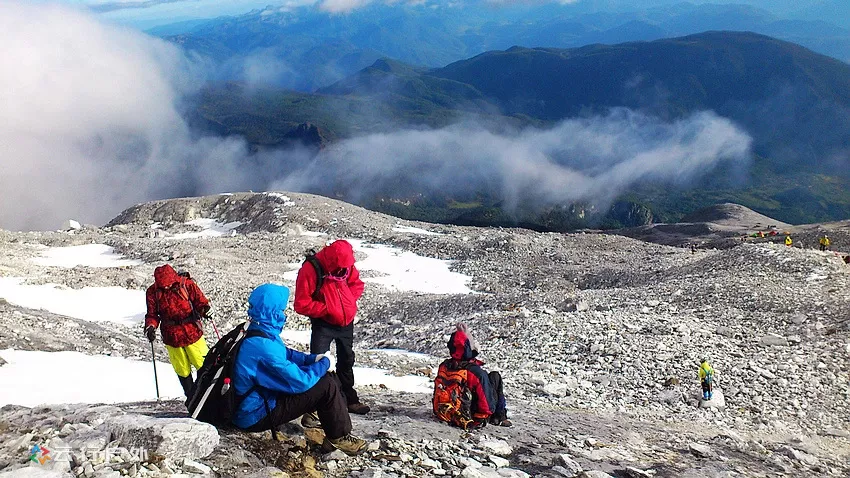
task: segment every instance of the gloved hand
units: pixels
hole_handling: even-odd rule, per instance
[[[330,351],[321,354],[317,355],[316,362],[317,362],[324,358],[328,359],[330,363],[330,368],[329,366],[328,372],[336,372],[336,358],[332,355]]]
[[[156,329],[152,326],[151,327],[150,325],[145,327],[144,332],[150,342],[153,342],[155,339],[155,333]]]
[[[208,317],[209,309],[210,311],[210,307],[209,305],[205,305],[198,308],[198,313],[200,317]]]

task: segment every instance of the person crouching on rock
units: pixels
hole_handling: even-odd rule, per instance
[[[186,274],[178,274],[170,265],[166,264],[155,269],[154,274],[155,283],[146,290],[146,299],[147,309],[144,332],[150,342],[154,342],[156,328],[160,327],[162,339],[168,352],[169,358],[186,396],[190,396],[193,387],[192,368],[200,369],[208,350],[199,318],[206,316],[210,308],[209,302],[195,282]]]
[[[447,344],[451,357],[440,364],[437,375],[432,403],[434,413],[440,420],[465,429],[484,427],[488,423],[503,426],[512,426],[511,421],[507,417],[506,402],[501,374],[495,371],[488,373],[482,368],[483,362],[475,358],[478,354],[477,345],[468,334],[468,328],[461,322],[451,335]]]
[[[280,337],[286,318],[285,311],[289,297],[289,288],[274,284],[263,284],[252,291],[248,299],[249,331],[255,330],[262,334],[245,338],[235,360],[233,370],[233,384],[236,396],[241,398],[234,415],[233,423],[244,430],[256,432],[272,429],[297,417],[316,410],[325,433],[323,448],[327,452],[338,449],[350,455],[359,454],[366,448],[366,441],[351,434],[352,426],[346,400],[336,380],[329,373],[335,371],[336,359],[330,354],[307,354],[287,348]]]
[[[701,362],[698,374],[701,382],[703,400],[711,400],[713,395],[713,378],[714,370],[708,361],[708,358],[703,358]]]

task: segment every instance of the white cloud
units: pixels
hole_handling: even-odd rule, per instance
[[[272,186],[277,189],[292,190],[329,187],[355,198],[379,191],[386,181],[401,177],[412,190],[428,190],[447,194],[472,193],[482,190],[501,190],[510,207],[526,204],[566,203],[582,200],[604,203],[614,198],[635,182],[648,179],[669,183],[682,183],[713,168],[722,159],[744,160],[749,157],[751,138],[728,120],[707,111],[670,123],[624,109],[618,109],[605,116],[566,120],[549,129],[530,128],[520,132],[498,134],[473,124],[463,124],[437,130],[408,130],[385,134],[376,134],[343,141],[324,151],[320,159]]]
[[[201,79],[175,46],[131,30],[97,22],[91,15],[66,7],[5,2],[0,3],[0,42],[4,49],[0,59],[0,180],[0,227],[19,229],[59,227],[61,221],[70,217],[102,223],[125,207],[152,198],[226,190],[261,189],[265,180],[258,180],[263,164],[244,165],[238,161],[248,155],[245,143],[239,139],[193,138],[180,113],[181,98],[202,84]]]

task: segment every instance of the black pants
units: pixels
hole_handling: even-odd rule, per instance
[[[342,327],[334,326],[317,319],[311,319],[312,329],[310,352],[314,354],[319,354],[329,351],[332,342],[336,343],[337,370],[336,374],[340,383],[342,393],[346,396],[347,404],[359,403],[359,398],[354,388],[354,375],[353,368],[355,361],[355,355],[353,349],[353,343],[354,323]]]
[[[263,431],[286,423],[306,413],[316,411],[320,419],[322,428],[329,439],[339,438],[351,432],[352,426],[345,399],[341,393],[336,379],[332,378],[332,374],[326,374],[311,388],[302,394],[279,394],[276,398],[276,405],[270,413],[256,424],[248,428],[247,431],[256,432]]]

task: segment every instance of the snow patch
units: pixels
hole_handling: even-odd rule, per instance
[[[140,326],[146,312],[145,291],[130,290],[119,287],[87,287],[80,289],[72,289],[56,284],[31,285],[23,284],[23,278],[0,278],[0,296],[13,304],[32,309],[41,309],[58,314],[89,321],[102,321],[113,322],[131,326]]]
[[[284,329],[280,335],[284,342],[291,344],[298,344],[302,345],[306,344],[310,344],[311,338],[311,330],[300,330]]]
[[[381,353],[389,355],[406,357],[408,358],[429,360],[433,358],[431,355],[422,353],[412,352],[400,349],[368,349],[367,352]]]
[[[429,235],[440,236],[444,234],[440,233],[434,232],[419,228],[408,226],[402,226],[400,225],[392,228],[393,231],[407,233],[425,235]]]
[[[378,386],[383,385],[391,390],[412,393],[416,393],[429,394],[433,393],[433,388],[428,377],[408,375],[400,377],[389,375],[388,371],[376,368],[360,367],[354,367],[355,383],[359,386],[371,385]]]
[[[235,229],[242,225],[242,222],[237,221],[224,224],[216,221],[214,219],[200,218],[185,223],[185,224],[202,228],[202,231],[181,233],[166,237],[166,239],[173,240],[193,239],[200,238],[219,237],[227,235],[236,235]]]
[[[0,368],[0,405],[13,404],[31,407],[43,404],[84,403],[118,403],[157,399],[153,373],[153,364],[149,361],[139,361],[116,357],[87,355],[77,352],[47,352],[7,349],[0,352],[8,363]],[[158,362],[156,366],[159,380],[160,394],[165,398],[183,397],[182,389],[170,364]]]
[[[366,258],[356,263],[358,270],[376,272],[384,275],[380,277],[363,278],[364,282],[379,284],[390,290],[405,292],[414,292],[440,294],[465,294],[473,292],[466,286],[472,277],[449,270],[450,261],[424,257],[392,246],[377,244],[365,244],[363,240],[347,239],[352,245],[355,251],[365,254]],[[291,269],[282,275],[285,280],[295,282],[301,263],[290,263],[286,265]]]
[[[466,286],[472,278],[466,275],[449,271],[450,261],[425,257],[387,245],[375,244],[367,244],[361,240],[349,239],[356,251],[367,255],[366,259],[357,262],[357,268],[362,271],[370,271],[386,274],[380,277],[364,278],[363,281],[382,285],[388,289],[403,292],[416,292],[440,294],[465,294],[473,292]]]
[[[85,245],[64,247],[52,247],[42,252],[40,257],[31,260],[35,263],[44,266],[52,267],[71,268],[78,266],[101,268],[135,266],[143,264],[143,262],[138,260],[126,259],[121,255],[114,252],[114,248],[103,244],[89,244]]]
[[[283,206],[294,206],[295,204],[291,199],[290,197],[278,192],[265,192],[266,195],[280,199],[284,202]]]

